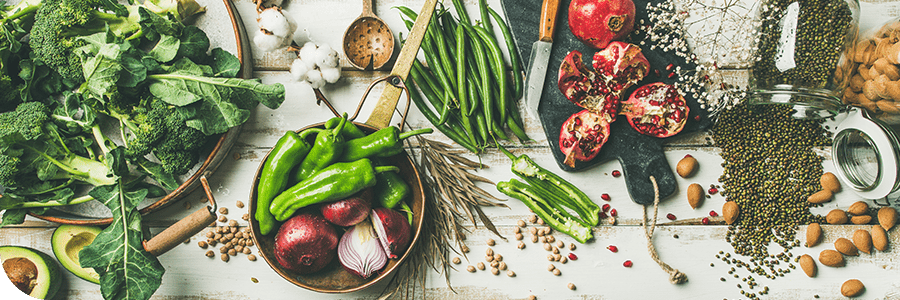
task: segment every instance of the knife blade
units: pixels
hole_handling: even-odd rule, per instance
[[[559,5],[559,0],[544,0],[542,4],[539,38],[532,46],[528,70],[526,74],[526,80],[525,101],[527,110],[533,117],[539,121],[538,110],[545,78],[547,73],[547,66],[549,62],[552,46],[554,29],[557,17],[557,9]]]

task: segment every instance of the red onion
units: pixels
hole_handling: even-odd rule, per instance
[[[394,210],[382,207],[373,209],[370,215],[380,242],[390,259],[396,259],[405,252],[410,242],[411,236],[411,228],[406,218],[400,213]]]
[[[387,256],[379,243],[374,231],[372,224],[369,220],[365,220],[350,228],[343,236],[340,241],[338,248],[338,254],[339,260],[345,269],[365,279],[375,274],[387,264]]]
[[[339,235],[333,226],[321,216],[306,213],[302,213],[293,217],[281,225],[275,237],[274,254],[279,264],[285,268],[301,274],[313,273],[325,267],[334,257],[338,243]]]
[[[346,227],[355,225],[368,217],[371,208],[372,188],[368,188],[348,198],[330,203],[323,204],[320,209],[324,218],[335,225]]]

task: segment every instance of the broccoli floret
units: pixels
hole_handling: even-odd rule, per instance
[[[86,43],[78,38],[100,32],[108,31],[120,38],[127,40],[133,40],[143,36],[142,19],[140,9],[145,9],[160,16],[176,15],[180,18],[189,17],[187,13],[197,13],[203,10],[193,9],[188,12],[169,11],[172,9],[177,9],[185,7],[184,5],[162,5],[170,2],[177,3],[193,3],[199,6],[194,0],[163,0],[153,4],[152,9],[142,6],[116,6],[110,7],[108,1],[96,0],[43,0],[43,3],[36,13],[33,27],[31,31],[30,44],[38,58],[56,69],[65,79],[77,84],[84,82],[84,78],[81,61],[76,49]],[[124,16],[104,12],[99,9],[116,10],[121,9],[128,14]]]
[[[160,161],[165,171],[177,175],[186,173],[198,162],[201,148],[207,143],[208,137],[199,130],[186,126],[188,117],[177,108],[168,104],[161,100],[153,98],[150,102],[134,109],[131,115],[113,115],[122,120],[132,135],[127,139],[126,155],[133,157],[144,156],[152,152]]]
[[[17,106],[16,110],[0,113],[0,149],[4,149],[0,158],[0,179],[4,180],[3,186],[21,180],[36,179],[43,180],[70,179],[94,185],[106,185],[115,183],[106,164],[102,161],[84,157],[72,152],[65,144],[64,135],[51,120],[53,119],[50,109],[40,102],[26,102]],[[105,140],[105,137],[98,137],[99,129],[93,135],[100,140]]]

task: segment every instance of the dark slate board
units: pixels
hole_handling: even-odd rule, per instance
[[[590,67],[591,58],[597,50],[585,45],[575,38],[569,29],[566,13],[570,0],[562,0],[559,7],[553,47],[539,107],[539,115],[549,143],[557,163],[563,170],[572,172],[586,169],[616,158],[622,166],[627,188],[633,201],[643,205],[652,204],[654,197],[653,187],[649,177],[654,176],[658,184],[661,198],[665,198],[676,191],[678,184],[663,152],[662,145],[666,140],[640,134],[631,127],[624,116],[620,116],[611,126],[610,137],[596,158],[587,162],[576,162],[574,169],[564,164],[565,157],[558,147],[559,131],[562,124],[573,114],[583,110],[564,97],[557,87],[558,69],[564,58],[570,51],[575,50],[582,52],[586,64]],[[503,0],[502,4],[521,56],[525,59],[529,59],[532,45],[537,39],[542,0]],[[666,66],[671,63],[684,69],[694,69],[693,65],[687,64],[683,58],[657,50],[650,50],[650,45],[644,45],[642,51],[651,64],[651,72],[644,80],[633,87],[624,95],[630,95],[631,91],[647,83],[656,82],[674,83],[676,79],[667,78]],[[701,109],[697,101],[688,95],[684,95],[690,110],[689,118],[683,133],[704,130],[710,123],[706,111]],[[637,23],[642,19],[647,19],[646,6],[650,1],[646,0],[635,0]],[[662,76],[656,76],[653,70],[659,70]],[[699,120],[695,119],[699,115]]]

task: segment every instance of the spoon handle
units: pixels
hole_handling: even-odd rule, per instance
[[[367,16],[372,17],[376,16],[373,9],[374,3],[375,0],[363,0],[363,5],[362,16]]]

